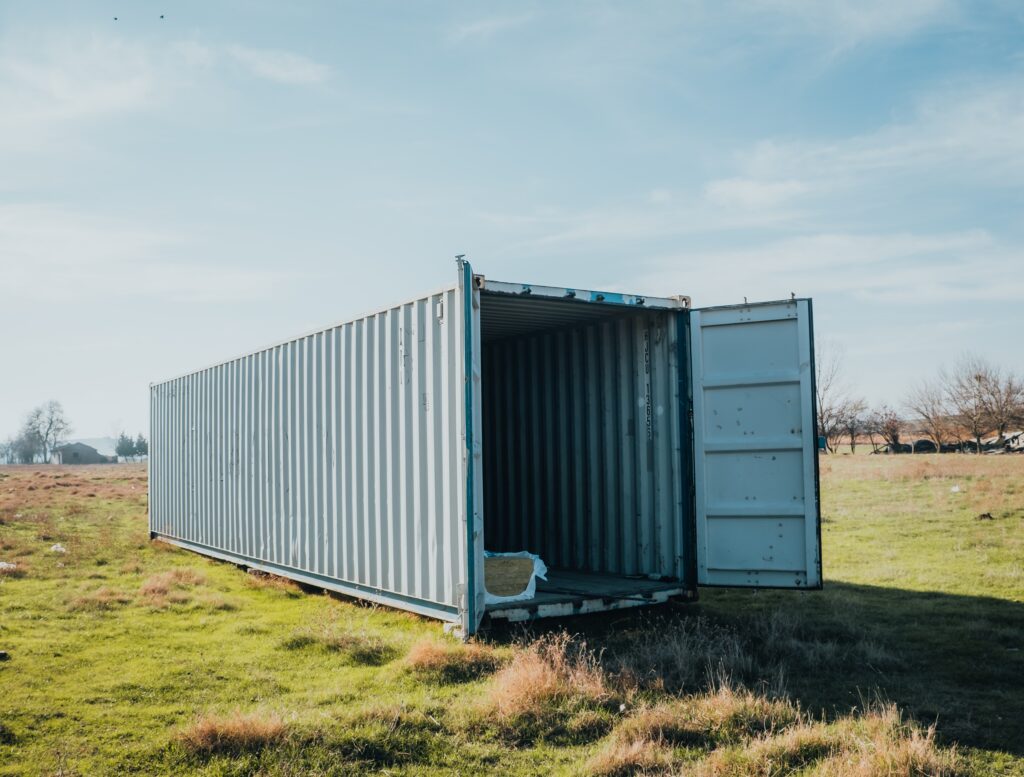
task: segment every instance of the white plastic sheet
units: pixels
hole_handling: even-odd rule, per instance
[[[538,555],[526,551],[499,553],[484,550],[485,557],[530,558],[533,562],[533,572],[524,591],[519,594],[511,596],[498,596],[485,591],[485,604],[496,604],[531,600],[536,594],[536,579],[547,580],[547,567]]]

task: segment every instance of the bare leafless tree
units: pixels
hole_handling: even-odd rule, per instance
[[[887,444],[889,452],[898,453],[900,449],[901,437],[904,430],[904,422],[896,411],[887,405],[883,405],[875,411],[873,425],[879,434]]]
[[[71,430],[71,426],[64,413],[62,406],[58,401],[51,400],[46,403],[34,409],[29,413],[23,428],[22,437],[37,441],[39,448],[39,454],[45,463],[49,463],[53,450],[66,439]]]
[[[1001,443],[1005,438],[1006,433],[1013,425],[1020,423],[1024,410],[1024,382],[1012,372],[995,367],[988,367],[985,373],[986,377],[983,393],[983,401],[987,413],[991,431],[995,431]]]
[[[855,453],[858,436],[866,432],[868,409],[867,403],[862,399],[850,398],[845,401],[840,413],[840,426],[841,434],[848,437],[851,453]]]
[[[850,429],[854,429],[853,438],[863,422],[866,405],[862,399],[851,397],[843,379],[843,349],[831,341],[820,341],[815,348],[815,394],[817,413],[818,434],[826,437],[826,451],[834,453],[843,437],[851,434]],[[852,451],[855,447],[855,438],[850,446]]]
[[[955,437],[955,422],[946,390],[941,382],[933,380],[921,382],[911,390],[904,403],[907,410],[919,420],[930,439],[934,442],[938,451]]]
[[[947,400],[959,426],[965,435],[974,441],[976,453],[982,453],[982,439],[992,428],[992,420],[989,405],[988,391],[995,378],[992,367],[984,360],[976,356],[968,354],[961,357],[952,370],[943,370],[940,374]]]
[[[863,431],[868,437],[873,452],[877,454],[879,446],[875,438],[880,435],[880,419],[877,410],[869,409],[865,415],[863,426]]]

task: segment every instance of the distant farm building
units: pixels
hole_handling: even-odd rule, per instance
[[[117,456],[102,453],[92,446],[82,442],[73,442],[57,447],[53,452],[53,463],[60,464],[90,464],[117,463]]]

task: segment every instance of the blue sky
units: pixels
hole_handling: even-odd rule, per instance
[[[899,403],[911,383],[968,350],[1024,369],[1024,6],[1017,2],[958,3],[952,0],[551,3],[362,3],[170,2],[0,3],[0,436],[15,432],[26,410],[48,398],[61,399],[81,437],[146,429],[148,383],[449,283],[459,252],[490,278],[658,294],[689,293],[698,306],[799,295],[814,297],[817,336],[844,349],[848,388],[875,402]]]

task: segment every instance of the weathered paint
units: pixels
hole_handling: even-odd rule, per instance
[[[467,576],[472,557],[466,551],[468,466],[465,364],[468,317],[461,283],[424,297],[151,387],[151,482],[150,527],[153,534],[200,552],[468,625]]]
[[[810,308],[807,299],[695,311],[690,315],[694,373],[694,430],[698,583],[707,585],[816,588],[821,586],[818,489]]]

